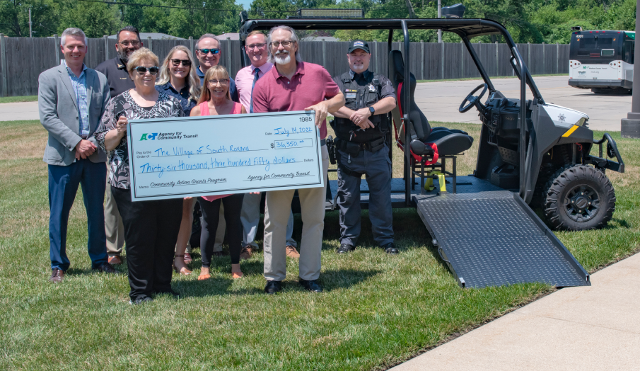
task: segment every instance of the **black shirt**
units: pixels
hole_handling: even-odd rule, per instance
[[[182,88],[180,92],[179,92],[172,86],[170,82],[165,83],[167,84],[160,85],[156,85],[155,89],[159,92],[163,92],[176,98],[180,101],[183,110],[185,114],[185,116],[189,116],[192,108],[196,106],[197,102],[188,98],[190,97],[189,88],[187,87]]]
[[[135,88],[134,82],[132,81],[126,68],[126,64],[118,57],[100,63],[95,69],[105,75],[110,86],[110,93],[112,98],[130,89]]]

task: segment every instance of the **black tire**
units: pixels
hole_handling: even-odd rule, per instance
[[[583,165],[564,166],[551,176],[545,188],[544,196],[544,211],[545,219],[552,229],[561,230],[570,230],[575,231],[602,228],[610,221],[615,210],[615,192],[611,183],[604,173],[592,167]]]

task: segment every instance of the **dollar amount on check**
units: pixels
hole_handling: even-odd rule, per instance
[[[319,134],[315,124],[315,115],[313,111],[288,112],[158,119],[130,120],[128,131],[131,188],[133,201],[253,192],[320,187],[324,186]]]

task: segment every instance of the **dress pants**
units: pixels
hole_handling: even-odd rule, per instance
[[[109,176],[107,179],[104,209],[105,227],[107,251],[109,255],[121,255],[124,242],[124,228],[122,220],[115,201],[112,196],[109,181]]]
[[[301,207],[301,216],[303,225],[300,249],[299,270],[299,277],[304,280],[315,280],[319,278],[321,263],[321,253],[324,223],[326,192],[326,183],[325,187],[298,189]],[[291,204],[295,190],[267,191],[265,213],[264,275],[267,280],[283,281],[286,277],[286,228],[288,217],[291,212]],[[329,161],[328,152],[326,146],[321,146],[322,154],[323,175],[326,180]]]
[[[389,157],[389,150],[386,146],[375,153],[364,149],[356,156],[349,156],[346,152],[338,150],[337,156],[338,164],[338,181],[337,202],[340,212],[339,219],[341,235],[340,243],[356,246],[361,232],[361,218],[360,193],[361,177],[349,174],[345,169],[358,173],[365,174],[369,191],[369,216],[372,226],[372,232],[375,242],[380,246],[384,246],[394,241],[391,195],[391,161]]]
[[[172,267],[174,252],[182,216],[182,198],[132,202],[130,190],[112,187],[112,192],[123,220],[127,253],[127,261],[129,281],[131,290],[129,295],[132,301],[157,293],[167,292],[171,290]]]
[[[80,159],[68,166],[48,165],[48,184],[50,211],[49,232],[51,269],[56,268],[66,271],[70,265],[66,252],[66,244],[69,213],[76,196],[78,185],[82,186],[83,200],[87,212],[88,226],[88,251],[93,268],[107,262],[108,258],[106,248],[104,222],[104,210],[103,206],[105,187],[106,168],[104,163],[94,163],[87,159]]]
[[[255,241],[255,237],[257,233],[260,219],[260,208],[261,194],[253,194],[247,193],[244,197],[241,213],[241,220],[243,228],[243,246],[249,245],[256,249],[260,248]],[[297,242],[292,238],[294,223],[293,213],[291,211],[287,226],[286,245],[297,247]]]

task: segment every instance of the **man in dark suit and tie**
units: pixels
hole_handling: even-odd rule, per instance
[[[88,219],[88,250],[93,269],[109,273],[116,273],[114,269],[108,262],[105,239],[103,204],[105,189],[106,165],[106,154],[99,149],[93,135],[110,97],[109,86],[104,75],[86,67],[83,62],[87,49],[87,41],[84,32],[77,28],[68,28],[61,35],[61,48],[65,60],[59,65],[40,74],[39,79],[38,101],[40,121],[49,134],[43,160],[48,164],[50,214],[49,231],[50,242],[51,282],[61,282],[70,264],[66,254],[67,221],[79,186],[81,186]]]

